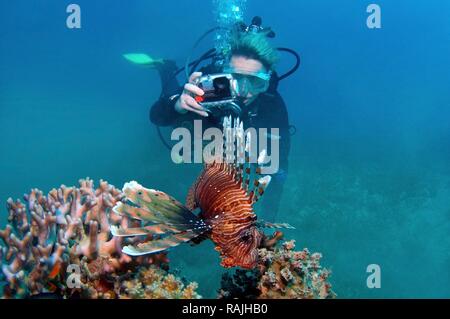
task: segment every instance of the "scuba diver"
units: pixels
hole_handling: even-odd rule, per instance
[[[244,129],[251,127],[257,129],[266,128],[269,133],[271,128],[279,128],[279,136],[267,134],[268,138],[275,138],[279,140],[279,168],[278,173],[272,175],[270,190],[265,196],[262,210],[260,214],[262,218],[268,221],[275,221],[278,210],[284,184],[288,170],[288,160],[291,134],[287,109],[282,97],[277,90],[279,81],[294,73],[300,65],[299,55],[294,51],[286,48],[274,48],[268,40],[276,35],[268,26],[263,29],[261,17],[255,17],[249,27],[242,23],[237,24],[229,39],[229,51],[226,55],[214,53],[214,48],[208,51],[197,60],[186,64],[184,68],[179,69],[173,60],[158,60],[150,61],[154,68],[158,70],[162,84],[162,92],[159,98],[152,106],[150,112],[150,121],[157,126],[161,138],[160,126],[185,127],[192,128],[194,120],[202,120],[203,131],[209,127],[216,127],[221,128],[223,117],[229,115],[238,116],[244,124]],[[215,96],[215,102],[207,104],[207,85],[200,85],[203,80],[207,81],[208,75],[221,74],[221,80],[228,75],[237,84],[232,91],[229,87],[225,97]],[[293,54],[297,59],[296,65],[286,74],[279,76],[275,70],[279,50]],[[175,76],[184,69],[188,79],[182,87]],[[211,63],[195,72],[195,68],[205,59],[213,59]],[[167,147],[167,142],[163,140]]]

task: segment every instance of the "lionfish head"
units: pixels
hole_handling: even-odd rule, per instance
[[[253,269],[257,265],[258,261],[258,248],[260,245],[262,239],[262,235],[260,231],[256,227],[253,227],[242,230],[232,244],[221,250],[222,258],[223,258],[221,263],[223,267],[239,267],[247,269]]]

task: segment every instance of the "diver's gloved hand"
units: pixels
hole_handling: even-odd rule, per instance
[[[204,109],[193,97],[195,95],[200,96],[204,95],[204,91],[194,84],[196,79],[202,76],[202,72],[195,72],[191,74],[188,82],[184,86],[183,92],[178,99],[174,107],[177,112],[184,114],[190,111],[198,114],[207,118],[208,114]]]

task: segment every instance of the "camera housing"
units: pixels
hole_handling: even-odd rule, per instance
[[[212,108],[218,107],[225,104],[234,102],[237,96],[235,80],[231,74],[227,73],[222,73],[218,74],[210,74],[202,76],[194,83],[205,92],[203,96],[195,96],[195,100],[200,104],[206,109],[209,110]]]

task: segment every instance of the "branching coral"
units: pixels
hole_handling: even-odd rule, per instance
[[[140,243],[149,240],[150,236],[124,237],[113,237],[110,232],[111,225],[118,226],[122,229],[142,226],[140,221],[116,214],[111,209],[124,198],[123,193],[103,180],[96,189],[91,179],[83,179],[78,188],[61,186],[45,195],[36,188],[24,196],[26,202],[7,200],[8,223],[5,229],[0,230],[0,280],[4,282],[3,298],[25,298],[50,292],[61,297],[102,298],[199,298],[196,283],[186,283],[168,272],[168,261],[165,253],[153,254],[137,257],[130,257],[122,252],[123,245]],[[256,268],[252,271],[238,270],[233,276],[227,275],[222,278],[221,298],[329,298],[335,296],[328,281],[329,272],[320,266],[320,253],[310,254],[308,250],[294,251],[294,240],[278,244],[282,238],[282,232],[276,232],[271,236],[263,236],[258,253]],[[69,285],[72,275],[68,269],[74,266],[79,269],[77,285]]]
[[[292,240],[283,243],[281,248],[276,248],[272,251],[268,250],[264,248],[259,251],[261,262],[260,264],[262,276],[258,286],[261,293],[260,298],[318,298],[322,299],[335,297],[331,290],[331,286],[328,280],[330,273],[328,270],[321,267],[320,262],[322,256],[319,252],[311,254],[306,248],[301,251],[294,251],[296,241]]]
[[[169,274],[160,268],[152,267],[142,268],[141,269],[135,279],[124,281],[121,285],[121,289],[120,298],[130,298],[139,299],[143,298],[148,299],[198,299],[202,297],[196,292],[198,285],[194,282],[187,284],[172,274]]]
[[[259,260],[258,269],[250,273],[245,271],[239,270],[232,276],[228,274],[224,275],[222,282],[222,288],[219,293],[219,298],[238,298],[244,296],[247,298],[274,299],[290,299],[333,298],[335,295],[328,280],[330,273],[327,269],[322,268],[320,264],[321,254],[317,253],[311,254],[306,248],[301,251],[294,251],[295,245],[295,240],[282,242],[281,248],[273,246],[259,249]]]
[[[161,254],[132,258],[121,251],[123,238],[110,236],[110,225],[119,225],[123,228],[136,226],[136,222],[111,212],[112,207],[124,197],[120,191],[104,181],[100,181],[99,187],[95,189],[92,179],[82,179],[79,188],[62,186],[52,190],[45,196],[41,191],[34,189],[24,196],[25,202],[7,200],[8,216],[8,224],[5,229],[0,231],[0,260],[1,264],[0,279],[6,281],[3,295],[7,298],[27,297],[45,292],[54,292],[67,297],[76,294],[89,298],[104,297],[103,291],[108,291],[132,269],[137,272],[138,268],[153,264],[162,266],[167,264],[166,254]],[[66,268],[70,265],[77,265],[80,269],[81,288],[71,290],[65,285],[69,275]],[[134,242],[143,238],[136,238]]]

